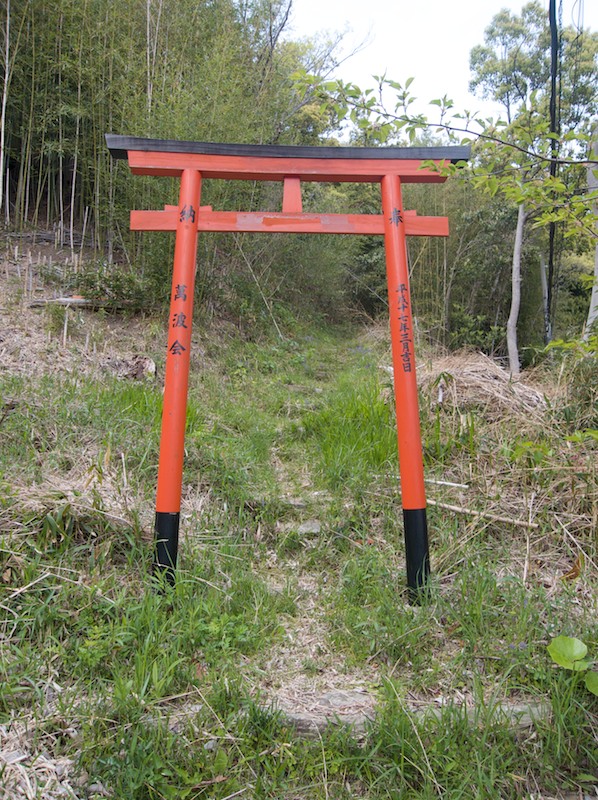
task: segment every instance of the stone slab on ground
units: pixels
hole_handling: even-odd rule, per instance
[[[275,703],[287,721],[302,735],[315,736],[330,724],[339,724],[349,726],[357,733],[362,733],[367,722],[373,720],[375,716],[375,698],[368,692],[356,690],[332,690],[319,695],[305,695],[297,702],[295,706],[291,706],[288,698],[282,703]]]
[[[307,694],[295,699],[293,703],[286,697],[274,701],[274,707],[278,709],[289,724],[293,726],[299,735],[308,736],[316,736],[329,725],[343,725],[349,727],[358,736],[363,733],[368,723],[375,720],[377,703],[375,696],[365,690],[342,690],[336,689],[320,694]],[[517,703],[498,703],[490,709],[469,707],[465,711],[468,720],[473,727],[481,720],[487,725],[490,720],[499,725],[507,725],[516,729],[524,729],[532,727],[538,720],[549,719],[552,713],[551,704],[543,701],[529,701]],[[430,717],[440,720],[442,715],[442,708],[432,704],[410,709],[406,703],[406,711],[417,720]]]

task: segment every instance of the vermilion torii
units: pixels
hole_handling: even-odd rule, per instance
[[[159,463],[158,470],[155,529],[156,535],[155,568],[174,584],[177,563],[193,300],[198,232],[322,233],[384,235],[385,246],[406,558],[407,580],[411,600],[416,600],[430,573],[426,507],[406,241],[406,236],[448,236],[448,219],[443,217],[419,217],[415,211],[404,210],[401,189],[402,183],[440,183],[446,179],[437,166],[469,159],[468,147],[310,147],[224,144],[138,138],[107,134],[106,141],[113,158],[127,158],[132,173],[180,178],[179,206],[164,206],[164,210],[131,211],[132,230],[176,231]],[[381,184],[382,214],[315,214],[302,212],[301,181],[328,182],[365,182]],[[216,179],[274,181],[283,182],[282,212],[224,212],[200,205],[202,179]]]

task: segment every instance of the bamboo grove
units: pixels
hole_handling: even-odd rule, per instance
[[[9,0],[4,26],[6,133],[3,145],[3,214],[6,224],[59,227],[65,242],[85,223],[90,242],[97,248],[108,247],[115,236],[119,214],[139,192],[139,185],[116,173],[104,146],[104,133],[112,131],[145,136],[216,141],[288,142],[299,134],[289,124],[299,110],[289,77],[293,71],[319,55],[299,45],[278,42],[289,11],[287,3],[206,1],[183,5],[173,0],[126,0],[118,4],[105,0]]]

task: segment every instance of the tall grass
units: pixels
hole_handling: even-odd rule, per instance
[[[393,410],[379,383],[371,373],[346,375],[326,398],[326,402],[304,416],[303,423],[306,439],[316,454],[317,462],[324,481],[333,489],[344,485],[357,486],[369,483],[373,475],[392,468],[396,471],[397,441]]]

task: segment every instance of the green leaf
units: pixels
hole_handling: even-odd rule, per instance
[[[216,753],[213,765],[213,769],[216,774],[223,774],[226,770],[228,766],[228,758],[226,753],[224,749],[219,748]]]
[[[592,662],[589,660],[580,660],[574,662],[572,669],[575,671],[583,672],[587,670],[591,667]]]
[[[587,655],[587,646],[580,640],[573,637],[560,636],[553,639],[547,649],[553,661],[566,669],[577,671],[588,669],[590,662],[581,660]]]
[[[566,437],[565,436],[566,441],[574,442],[578,443],[590,440],[598,441],[598,429],[585,429],[583,430],[577,430],[572,434]]]
[[[595,783],[597,779],[595,775],[592,775],[588,773],[584,773],[579,775],[575,776],[575,781],[579,783]]]
[[[584,677],[584,682],[588,690],[595,695],[598,696],[598,672],[588,671]]]

